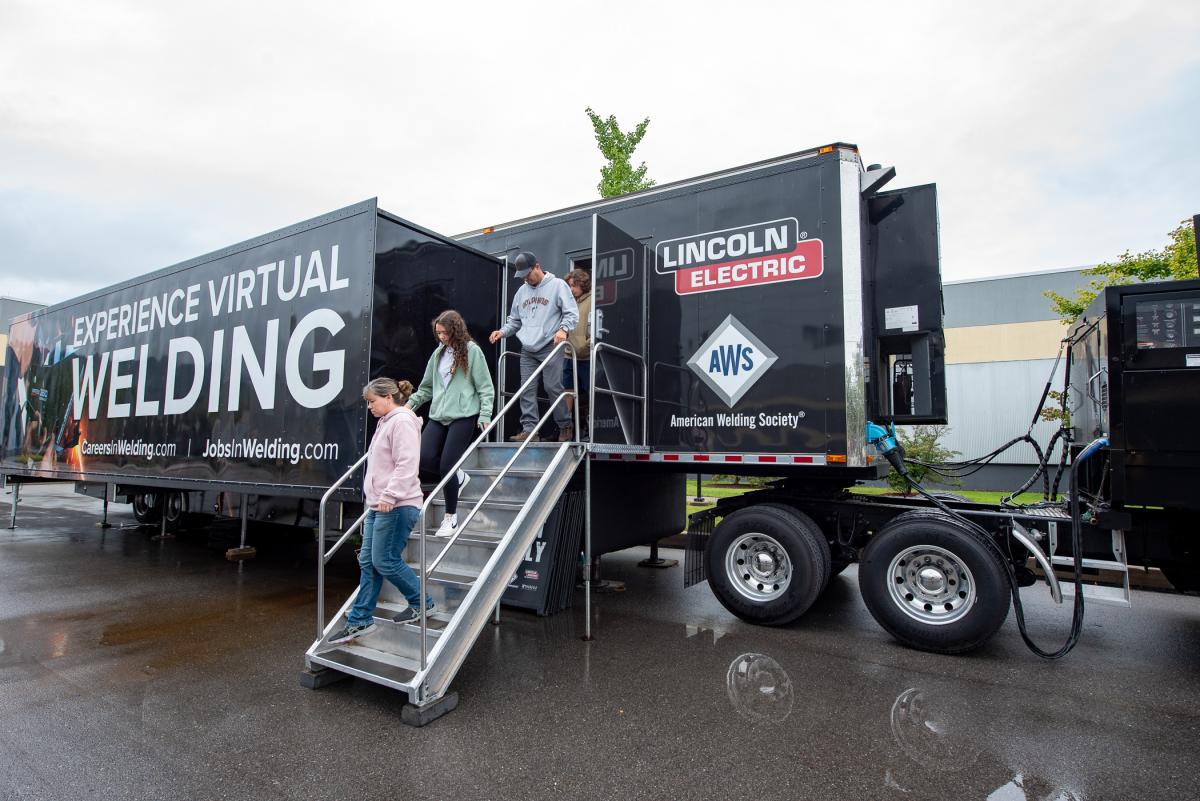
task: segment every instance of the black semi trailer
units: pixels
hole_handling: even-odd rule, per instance
[[[927,496],[915,501],[851,495],[849,488],[904,463],[885,425],[947,422],[936,190],[932,185],[884,191],[894,169],[863,165],[854,145],[834,145],[487,228],[448,239],[386,214],[368,202],[20,319],[11,328],[1,448],[7,480],[70,479],[105,487],[106,497],[144,498],[139,515],[174,514],[180,505],[222,512],[246,497],[255,517],[312,526],[321,493],[352,474],[371,431],[358,394],[368,377],[418,377],[433,345],[428,322],[445,307],[461,310],[481,344],[502,317],[517,286],[506,261],[516,250],[531,250],[551,273],[587,269],[593,277],[593,383],[574,442],[507,453],[503,442],[482,443],[462,463],[493,482],[477,502],[451,579],[432,571],[456,543],[432,543],[429,581],[439,585],[446,616],[438,630],[388,633],[392,656],[330,649],[323,605],[308,662],[405,689],[419,706],[440,699],[472,639],[497,594],[495,570],[519,584],[555,573],[550,564],[521,564],[509,545],[535,548],[521,521],[548,519],[549,491],[583,493],[586,559],[677,533],[684,514],[684,477],[696,472],[775,476],[771,487],[724,501],[690,521],[687,582],[704,580],[731,613],[762,624],[783,625],[803,615],[837,572],[858,561],[862,596],[879,623],[909,646],[944,652],[968,651],[994,635],[1034,574],[1025,566],[1033,557],[1059,598],[1055,568],[1124,567],[1123,535],[1133,525],[1119,495],[1117,471],[1145,457],[1134,444],[1124,457],[1092,457],[1106,443],[1077,426],[1070,445],[1083,472],[1081,514],[1052,501],[1032,507],[988,507]],[[1151,515],[1146,550],[1173,548],[1159,563],[1195,567],[1173,522]],[[504,339],[499,348],[484,347],[507,402],[519,383]],[[1167,449],[1155,469],[1192,458]],[[335,493],[340,510],[357,500],[353,490]],[[1083,610],[1077,581],[1076,623]]]
[[[0,462],[8,484],[45,480],[74,480],[79,490],[131,504],[138,520],[175,526],[186,513],[221,514],[309,527],[317,524],[317,499],[361,456],[373,425],[360,396],[365,382],[386,372],[418,382],[430,350],[429,319],[452,304],[463,312],[478,340],[497,324],[500,262],[381,211],[372,200],[17,318],[9,330],[0,432]],[[361,500],[356,490],[345,490],[338,499],[353,504]]]

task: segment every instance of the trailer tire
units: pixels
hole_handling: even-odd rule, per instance
[[[184,518],[188,512],[188,493],[180,491],[171,491],[161,496],[163,507],[162,515],[165,516],[166,527],[168,531],[174,531],[181,527]]]
[[[975,649],[990,639],[1006,620],[1011,599],[1006,565],[988,544],[964,524],[944,514],[922,510],[895,517],[873,537],[860,559],[859,574],[860,594],[873,617],[890,634],[904,644],[916,649],[947,654],[962,653]]]
[[[157,523],[161,518],[162,499],[158,493],[140,491],[133,494],[130,502],[133,514],[138,523],[146,524]]]
[[[782,505],[760,504],[741,509],[725,517],[709,539],[707,559],[710,586],[720,603],[737,617],[752,623],[775,626],[784,625],[798,618],[813,604],[828,582],[830,571],[829,546],[819,528],[807,515]]]

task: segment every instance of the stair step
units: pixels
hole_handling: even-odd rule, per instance
[[[513,501],[509,502],[497,502],[490,498],[479,509],[467,524],[465,531],[474,534],[498,538],[508,531],[517,516],[524,507],[523,503]],[[429,518],[434,532],[444,516],[444,501],[436,498],[431,507]],[[460,501],[458,508],[459,520],[464,520],[474,507],[474,502]]]
[[[545,470],[541,468],[522,466],[519,462],[507,471],[506,475],[531,476],[539,477],[544,474]],[[495,477],[504,471],[501,465],[496,467],[473,467],[468,470],[473,479],[477,477]]]
[[[407,603],[400,604],[386,601],[379,601],[376,605],[375,619],[381,624],[394,625],[414,625],[419,631],[420,625],[419,617],[412,622],[398,624],[392,621],[393,617],[409,607]],[[445,629],[453,615],[448,613],[439,606],[435,606],[435,612],[427,617],[427,629],[440,631]]]
[[[438,614],[444,614],[448,617],[455,613],[474,584],[460,581],[431,577],[426,586],[427,595],[433,599],[437,607]],[[384,588],[381,592],[377,605],[381,606],[385,604],[396,609],[393,615],[407,606],[407,602],[397,589],[385,582]]]
[[[1128,571],[1128,566],[1124,563],[1116,561],[1085,558],[1081,560],[1081,566],[1086,569],[1109,570],[1124,573]],[[1073,557],[1067,556],[1053,556],[1052,562],[1055,566],[1066,567],[1073,569],[1074,565],[1074,561]]]
[[[381,652],[411,659],[419,658],[421,643],[421,634],[419,624],[416,628],[405,624],[394,624],[389,618],[377,618],[375,631],[334,648],[349,645],[377,650]],[[442,630],[430,627],[428,631],[428,647],[432,648],[442,634]]]
[[[475,468],[501,468],[510,460],[521,443],[488,443],[477,448],[474,455],[473,463],[467,467],[469,472]],[[521,468],[530,469],[546,468],[550,465],[559,447],[559,443],[532,443],[523,451],[518,463]]]
[[[478,575],[492,556],[497,546],[497,539],[492,539],[475,537],[469,538],[463,535],[452,543],[447,539],[428,538],[426,549],[426,559],[429,564],[445,550],[445,554],[438,566],[438,572],[445,570],[463,574]],[[419,540],[406,550],[406,560],[419,574],[420,552]]]
[[[1127,587],[1105,586],[1085,584],[1082,587],[1085,600],[1112,606],[1131,607],[1131,604]],[[1067,599],[1073,599],[1076,588],[1074,582],[1059,582],[1065,604]]]
[[[498,479],[495,487],[488,496],[488,500],[523,503],[529,498],[543,475],[542,471],[524,471],[518,474],[511,471]],[[469,483],[459,492],[459,505],[474,505],[492,485],[494,476],[481,476]]]
[[[420,669],[419,657],[415,659],[360,645],[344,644],[318,655],[318,661],[330,666],[348,668],[347,672],[379,676],[396,684],[409,685]]]

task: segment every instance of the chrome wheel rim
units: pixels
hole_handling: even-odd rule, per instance
[[[778,541],[767,535],[759,533],[746,533],[737,538],[726,552],[725,566],[726,574],[735,590],[744,597],[756,602],[770,601],[782,595],[790,583],[792,572],[791,563],[786,551]]]
[[[888,572],[889,593],[893,602],[908,616],[928,625],[946,625],[957,621],[967,614],[977,600],[975,583],[971,572],[961,560],[950,551],[936,546],[924,545],[906,548],[892,559]]]

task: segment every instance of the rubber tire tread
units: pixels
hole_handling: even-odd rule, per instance
[[[913,510],[894,517],[869,542],[860,559],[859,576],[860,592],[869,611],[882,628],[903,644],[919,650],[945,654],[965,653],[983,645],[998,631],[1007,618],[1011,602],[1011,590],[1005,565],[996,552],[973,531],[960,522],[936,510]],[[896,606],[886,585],[892,579],[887,573],[891,560],[901,549],[923,544],[946,548],[971,569],[976,585],[976,603],[968,616],[953,623],[937,626],[920,623]],[[914,527],[914,523],[928,530],[935,523],[933,535]]]
[[[130,502],[130,508],[136,521],[142,524],[158,523],[161,519],[162,512],[163,498],[160,493],[154,493],[155,501],[149,508],[139,512],[139,508],[137,503],[133,501]],[[147,493],[138,493],[140,495]]]
[[[821,593],[827,588],[829,581],[832,576],[833,561],[830,547],[823,531],[810,516],[797,508],[780,502],[768,502],[755,505],[759,508],[769,508],[774,509],[789,517],[798,528],[809,528],[822,545],[818,548],[820,557],[823,563],[820,571],[821,581]]]
[[[734,615],[748,622],[760,625],[782,626],[792,622],[804,614],[816,600],[828,581],[829,571],[828,545],[818,527],[805,515],[789,508],[765,504],[757,504],[739,510],[725,517],[718,525],[709,539],[707,559],[710,587],[720,603]],[[724,573],[725,546],[747,531],[760,531],[771,536],[783,545],[792,563],[792,584],[783,597],[765,604],[758,604],[742,596],[730,584]],[[778,527],[775,531],[762,530],[770,526]]]

